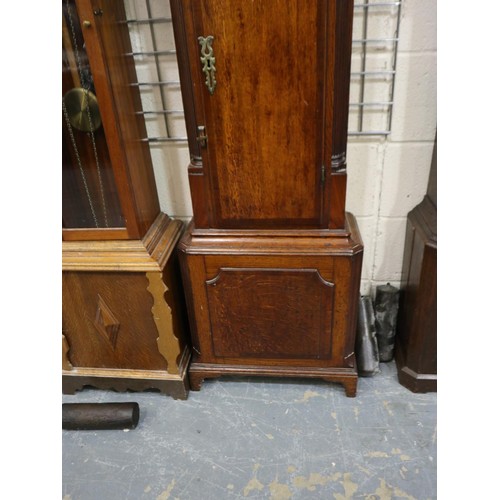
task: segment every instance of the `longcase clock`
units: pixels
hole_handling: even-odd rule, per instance
[[[233,375],[277,376],[318,378],[343,383],[347,396],[355,396],[357,383],[354,343],[363,246],[354,216],[345,212],[347,126],[353,8],[352,0],[171,0],[171,5],[191,159],[188,169],[194,216],[179,246],[194,351],[189,373],[192,389],[197,390],[205,378]]]
[[[119,390],[157,389],[178,398],[186,398],[188,391],[187,369],[191,349],[186,341],[184,303],[175,248],[183,230],[182,222],[171,219],[160,210],[140,98],[124,8],[122,1],[62,0],[62,200],[63,342],[62,346],[63,392],[72,393],[86,385]]]

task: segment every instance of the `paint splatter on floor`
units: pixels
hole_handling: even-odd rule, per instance
[[[323,382],[238,378],[206,381],[199,392],[191,392],[187,401],[178,401],[157,393],[117,393],[109,391],[83,390],[71,396],[63,396],[63,402],[104,402],[137,401],[141,409],[141,419],[137,428],[127,433],[112,431],[85,432],[63,431],[63,499],[94,500],[99,497],[108,500],[183,500],[195,498],[206,500],[238,499],[311,500],[326,498],[337,500],[357,499],[381,500],[392,499],[421,500],[436,499],[436,394],[413,394],[399,384],[394,363],[383,363],[380,375],[359,379],[357,398],[346,398],[342,386]]]

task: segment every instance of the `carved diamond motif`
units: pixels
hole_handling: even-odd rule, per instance
[[[105,339],[113,350],[115,349],[120,323],[100,295],[98,295],[98,301],[96,315],[94,325],[103,338]]]

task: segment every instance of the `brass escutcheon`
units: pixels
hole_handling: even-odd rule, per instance
[[[200,59],[202,63],[202,70],[205,74],[206,78],[205,83],[211,95],[213,95],[217,84],[215,76],[216,69],[215,64],[215,58],[212,46],[212,43],[214,39],[214,36],[210,35],[206,37],[198,36],[198,41],[201,46],[201,55]]]

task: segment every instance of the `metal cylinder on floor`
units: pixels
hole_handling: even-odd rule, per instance
[[[394,350],[399,300],[399,290],[388,283],[385,285],[379,285],[376,289],[376,295],[374,304],[376,333],[379,355],[380,362],[387,362],[392,360],[394,355]]]
[[[139,404],[135,402],[126,403],[64,403],[62,406],[62,428],[66,430],[89,430],[122,429],[134,429],[137,425],[139,418]]]
[[[370,297],[366,296],[362,296],[359,303],[357,331],[356,338],[356,358],[358,371],[358,375],[367,377],[372,376],[379,372],[379,357],[376,337],[375,318],[372,301]]]

